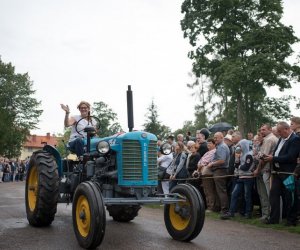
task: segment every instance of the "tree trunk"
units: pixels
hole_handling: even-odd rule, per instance
[[[241,133],[244,138],[244,132],[245,134],[244,127],[244,115],[243,111],[244,113],[242,102],[242,96],[240,93],[237,97],[237,121],[238,129]]]

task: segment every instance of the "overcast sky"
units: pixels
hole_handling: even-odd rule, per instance
[[[103,101],[117,114],[123,130],[127,131],[126,91],[128,84],[132,86],[133,93],[135,129],[141,129],[144,122],[147,110],[153,98],[158,108],[159,120],[174,130],[180,128],[185,120],[194,120],[194,107],[197,103],[197,99],[191,96],[192,91],[185,86],[192,81],[188,73],[191,69],[192,62],[187,57],[187,53],[191,48],[187,40],[183,39],[183,34],[180,27],[182,0],[116,0],[112,1],[90,0],[71,0],[67,1],[59,0],[0,0],[0,56],[5,63],[11,62],[16,68],[16,73],[23,73],[28,72],[34,84],[37,99],[42,101],[43,114],[39,125],[40,129],[31,132],[41,135],[47,133],[62,133],[64,114],[60,107],[60,103],[69,104],[72,114],[77,114],[76,106],[82,100],[93,102]],[[284,0],[284,15],[283,22],[294,27],[296,35],[300,38],[300,25],[299,21],[300,0]],[[298,86],[293,89],[294,94],[300,90]],[[295,111],[295,115],[300,115],[299,111]],[[294,47],[299,51],[299,46]]]

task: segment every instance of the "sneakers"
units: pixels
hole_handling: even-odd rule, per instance
[[[220,215],[220,219],[225,220],[230,219],[234,217],[234,214],[233,214],[229,212],[225,213],[223,213]]]

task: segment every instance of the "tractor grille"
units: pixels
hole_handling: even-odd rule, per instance
[[[148,180],[157,180],[157,142],[155,141],[150,141],[148,149]]]
[[[123,180],[128,181],[143,181],[143,167],[142,156],[143,152],[139,141],[131,140],[123,140],[123,149],[122,153],[123,161]],[[157,147],[155,141],[150,141],[148,148],[148,153],[146,161],[148,166],[148,176],[147,180],[157,180]]]

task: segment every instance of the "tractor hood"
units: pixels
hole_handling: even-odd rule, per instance
[[[120,133],[119,133],[109,137],[99,138],[92,138],[91,140],[90,151],[92,152],[97,151],[97,146],[100,141],[104,141],[108,142],[112,150],[117,151],[119,151],[121,147],[122,142],[127,140],[131,140],[145,142],[149,143],[149,141],[157,141],[157,137],[153,134],[143,131],[132,131],[134,132]],[[85,140],[85,146],[86,144],[86,138]]]

